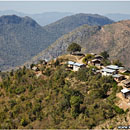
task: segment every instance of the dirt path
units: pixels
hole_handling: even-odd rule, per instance
[[[124,110],[128,109],[129,107],[130,109],[130,103],[129,99],[125,99],[121,93],[119,93],[116,95],[119,99],[120,97],[120,99],[117,104],[118,106]]]

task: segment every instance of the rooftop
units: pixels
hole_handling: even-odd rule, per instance
[[[125,84],[129,84],[130,82],[130,80],[128,79],[122,82]]]
[[[111,73],[115,72],[115,70],[105,68],[100,71],[105,72]]]
[[[72,61],[68,61],[68,64],[72,65],[76,64]]]
[[[123,93],[125,93],[130,92],[130,90],[126,88],[125,88],[120,91]]]
[[[111,77],[116,78],[118,78],[123,76],[124,75],[116,74]]]
[[[120,68],[118,66],[114,65],[109,65],[107,66],[105,67],[107,68],[115,70],[118,70]]]
[[[85,64],[83,64],[77,63],[73,64],[76,66],[81,66]]]
[[[92,62],[98,61],[102,61],[98,59],[93,59]]]
[[[69,66],[70,65],[79,66],[80,67],[81,66],[85,64],[76,63],[78,62],[68,61]]]
[[[103,56],[99,55],[95,55],[95,58],[99,57],[103,58]]]

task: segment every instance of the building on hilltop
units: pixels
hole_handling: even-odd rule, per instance
[[[77,71],[81,68],[86,66],[83,64],[77,63],[72,61],[68,61],[68,67],[72,69],[73,71]]]
[[[124,68],[122,67],[120,67],[116,65],[109,65],[107,66],[106,67],[106,68],[114,70],[120,70]]]
[[[125,75],[125,73],[130,74],[130,70],[128,69],[123,68],[119,70],[120,73],[124,73]]]
[[[37,71],[39,71],[38,67],[34,66],[33,68],[32,66],[32,70]]]
[[[103,60],[104,59],[103,56],[99,55],[95,55],[94,58],[94,59]]]
[[[109,68],[105,68],[100,71],[103,77],[104,76],[111,76],[116,74],[117,73],[116,70],[108,69]]]
[[[125,86],[123,87],[130,88],[130,79],[127,79],[122,82],[122,84]]]
[[[95,66],[101,66],[101,60],[97,59],[94,59],[90,61],[87,63]]]
[[[126,88],[125,88],[121,90],[121,92],[125,98],[129,98],[130,100],[130,90]]]
[[[113,77],[115,81],[120,82],[125,79],[125,76],[120,74],[116,74],[111,77]]]

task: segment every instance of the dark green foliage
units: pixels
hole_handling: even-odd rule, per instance
[[[55,67],[59,65],[60,63],[58,59],[59,58],[57,58],[54,64],[55,66]]]
[[[29,123],[25,120],[27,119],[22,118],[21,121],[21,125],[23,126],[25,126]]]
[[[86,81],[88,81],[89,76],[92,75],[93,75],[93,73],[91,69],[85,68],[81,68],[77,73],[76,71],[76,76],[77,80]]]
[[[79,51],[80,53],[81,49],[81,46],[76,43],[73,43],[68,46],[67,51],[71,53]]]
[[[48,76],[52,75],[51,74],[51,69],[49,68],[47,68],[44,74]]]
[[[94,58],[94,56],[90,54],[87,54],[83,59],[83,63],[86,63]]]
[[[119,114],[123,114],[124,112],[124,110],[115,105],[113,105],[114,110]]]
[[[25,92],[25,88],[21,86],[18,88],[16,88],[15,92],[16,94],[20,94],[24,92]]]
[[[102,53],[101,51],[101,55],[105,58],[103,59],[108,59],[109,57],[109,55],[107,51],[103,51]]]

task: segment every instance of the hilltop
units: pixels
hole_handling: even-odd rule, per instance
[[[92,26],[84,25],[61,37],[54,43],[45,50],[40,53],[32,59],[34,61],[41,58],[51,59],[63,54],[67,53],[66,50],[67,47],[73,42],[80,44],[83,47],[82,52],[87,53],[91,52],[98,53],[99,53],[105,50],[110,54],[112,60],[114,59],[118,59],[125,65],[129,67],[130,67],[130,57],[129,59],[130,51],[130,36],[129,38],[130,30],[130,20],[126,20],[128,21],[122,21],[115,23],[107,25],[102,26]]]
[[[96,25],[94,24],[102,25],[111,23],[112,21],[103,16],[91,15],[91,17],[87,14],[76,14],[78,15],[74,15],[67,17],[66,17],[57,22],[44,27],[42,27],[35,21],[29,17],[21,17],[14,15],[1,16],[0,19],[0,66],[0,70],[6,70],[12,67],[15,67],[20,65],[23,64],[29,60],[34,56],[45,49],[54,42],[61,36],[71,31],[75,28],[81,26],[79,25],[87,24],[91,23],[91,25]],[[70,25],[73,24],[73,26]]]

